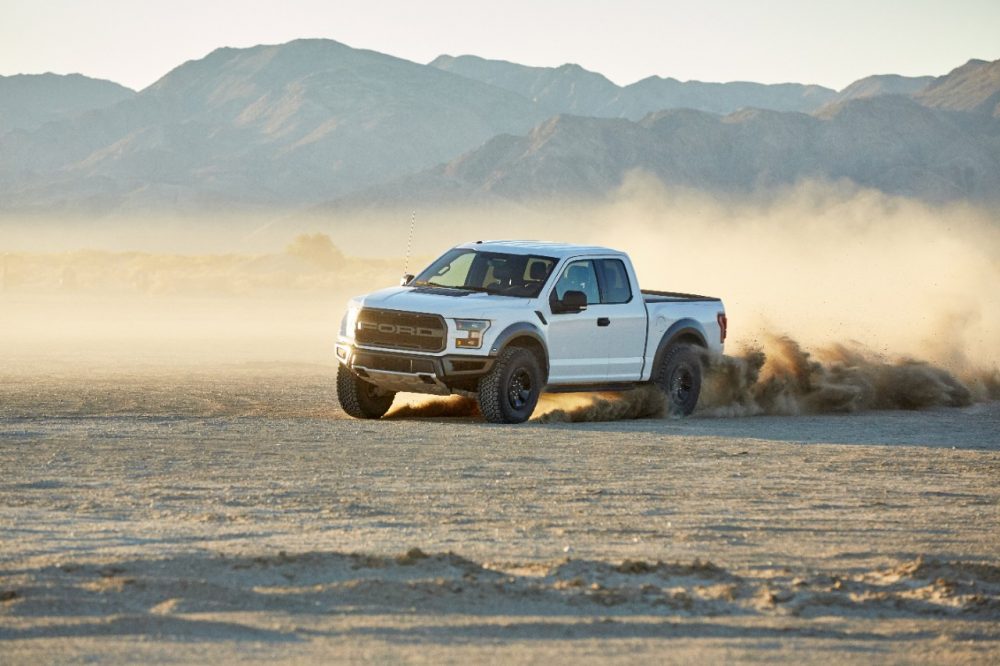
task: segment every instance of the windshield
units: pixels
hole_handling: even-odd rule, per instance
[[[449,251],[417,276],[410,284],[417,287],[424,286],[444,287],[472,291],[482,291],[498,295],[533,298],[537,297],[556,264],[556,259],[542,256],[481,252],[470,249],[455,248]]]

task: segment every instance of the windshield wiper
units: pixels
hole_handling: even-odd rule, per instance
[[[440,288],[455,289],[459,289],[462,287],[458,287],[436,283],[431,281],[424,280],[422,281],[416,281],[411,283],[412,286],[421,287],[431,287]]]
[[[425,286],[430,287],[451,289],[464,291],[484,293],[495,295],[508,295],[499,290],[488,287],[469,285],[444,285],[428,281],[421,281],[412,283],[415,286]]]

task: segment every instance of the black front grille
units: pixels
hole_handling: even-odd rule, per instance
[[[364,352],[356,352],[353,361],[353,365],[373,370],[381,370],[390,372],[435,374],[435,367],[433,361],[426,359],[419,359],[402,356],[394,356]]]
[[[445,347],[447,330],[442,316],[429,314],[365,308],[360,311],[357,322],[356,339],[359,343],[383,347],[432,352],[442,351]]]

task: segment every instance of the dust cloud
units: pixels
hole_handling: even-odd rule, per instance
[[[974,396],[972,391],[947,370],[922,361],[905,358],[889,361],[875,357],[863,348],[834,345],[809,353],[789,336],[770,335],[762,347],[751,348],[733,356],[712,356],[705,359],[707,368],[699,410],[703,415],[720,416],[852,412],[870,409],[922,409],[934,407],[962,407],[972,403]],[[980,393],[980,399],[998,397]]]
[[[964,407],[976,400],[1000,400],[1000,373],[995,371],[960,379],[944,368],[910,358],[885,361],[860,346],[832,345],[811,353],[787,335],[768,335],[762,345],[731,355],[704,355],[702,360],[705,370],[701,396],[696,414],[703,417],[845,413],[877,409],[917,410],[938,407]],[[666,413],[664,395],[654,387],[648,386],[622,393],[546,395],[540,403],[535,419],[540,422],[578,422],[661,417]]]
[[[445,397],[432,397],[403,394],[396,397],[393,405],[387,413],[384,418],[408,418],[475,417],[480,415],[478,404],[475,399],[458,395],[453,395]]]
[[[566,423],[621,420],[625,419],[656,418],[664,416],[666,412],[666,402],[664,394],[658,389],[652,386],[642,386],[629,391],[618,393],[584,393],[544,394],[541,398],[532,419],[542,423]]]

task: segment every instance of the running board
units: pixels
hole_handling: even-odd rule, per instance
[[[549,385],[543,389],[544,393],[596,392],[621,392],[635,389],[638,385],[632,382],[624,383],[594,384]]]

